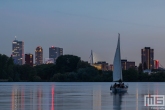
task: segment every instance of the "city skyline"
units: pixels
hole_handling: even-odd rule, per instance
[[[37,46],[42,46],[43,50],[44,58],[49,58],[49,52],[48,47],[53,46],[61,47],[65,50],[63,54],[71,54],[79,56],[85,61],[89,61],[90,51],[93,50],[94,54],[97,58],[97,61],[105,61],[112,65],[115,52],[117,40],[117,33],[121,33],[121,59],[126,59],[130,61],[135,61],[137,67],[141,61],[141,49],[145,47],[150,47],[154,49],[154,59],[159,60],[161,64],[165,67],[165,58],[164,43],[165,39],[164,35],[165,23],[164,21],[165,17],[164,13],[165,7],[165,0],[154,1],[156,0],[136,1],[74,1],[76,0],[67,1],[54,1],[50,2],[42,1],[39,2],[35,1],[0,1],[0,13],[1,17],[0,24],[1,24],[0,31],[0,46],[1,48],[0,53],[10,56],[12,52],[11,47],[11,43],[15,35],[19,41],[24,41],[24,49],[25,53],[31,53],[35,55],[34,51]]]
[[[111,61],[110,63],[105,60],[99,60],[96,58],[96,56],[93,55],[93,59],[94,61],[92,62],[97,63],[98,61],[104,61],[106,62],[109,63],[109,66],[110,64],[114,64]],[[48,54],[50,54],[50,48],[59,48],[59,49],[62,49],[57,46],[57,47],[54,46],[51,46],[51,47],[47,47],[47,50],[49,50]],[[138,65],[139,64],[143,62],[140,60],[138,64],[136,62],[135,60],[131,60],[131,62],[135,62],[135,66],[140,66]],[[23,42],[24,43],[24,41],[20,41],[18,39],[17,40],[15,35],[15,40],[13,40],[13,42],[17,41],[17,42]],[[44,64],[44,60],[46,57],[44,57],[44,53],[43,56],[42,56],[43,58],[42,58],[42,62]],[[37,49],[38,47],[41,47],[42,48],[43,53],[45,52],[43,50],[42,46],[38,46],[36,48]],[[33,52],[32,52],[32,55],[35,55],[37,53],[35,52],[36,50],[34,52],[34,54],[33,54]],[[143,50],[143,48],[150,48],[150,47],[144,47],[142,48],[141,51]],[[128,60],[128,58],[122,58],[122,61],[123,59]],[[25,51],[24,54],[28,54],[28,52]],[[88,60],[89,64],[91,59]],[[49,55],[49,57],[46,58],[51,58],[50,55]],[[142,56],[140,56],[140,59],[142,58]],[[22,61],[25,62],[25,59]],[[34,62],[35,62],[36,59],[34,59]],[[157,60],[157,59],[153,59],[153,60]],[[62,53],[63,53],[63,50],[62,50]],[[23,48],[23,50],[25,49]],[[66,55],[67,53],[65,53]],[[162,66],[162,64],[160,66]],[[81,56],[78,56],[81,57]],[[23,45],[25,45],[23,44]],[[14,48],[12,47],[12,48]],[[91,50],[92,51],[92,50]],[[3,54],[3,53],[2,53]],[[142,53],[141,54],[142,54]],[[25,55],[24,55],[25,56]],[[89,55],[90,56],[90,55]],[[90,57],[89,57],[90,58]],[[83,60],[83,59],[82,59]],[[85,61],[85,60],[84,60]],[[35,64],[35,63],[34,63]]]
[[[49,46],[49,58],[44,58],[43,55],[43,50],[41,46],[37,46],[35,52],[35,63],[33,64],[38,64],[37,62],[41,62],[39,64],[45,64],[45,60],[52,60],[53,57],[53,61],[55,64],[56,59],[61,55],[63,55],[63,48],[51,46],[50,48]],[[162,67],[161,63],[159,66],[159,61],[154,59],[154,49],[152,49],[149,47],[143,47],[145,48],[141,49],[141,61],[140,63],[144,66],[145,64],[143,63],[146,63],[147,69],[152,69],[160,67],[158,66]],[[135,65],[135,61],[127,61],[127,59],[121,59],[121,60],[123,67],[124,70],[128,69],[128,68],[137,66],[139,65]],[[90,55],[88,63],[90,63],[92,66],[94,62],[96,65],[97,63],[102,62],[108,63],[105,61],[94,61],[93,63],[94,55],[93,57],[93,52],[91,49],[91,55]],[[25,59],[21,58],[24,62],[26,62],[26,56],[28,56],[27,59],[28,63],[26,64],[30,63],[30,60],[29,59],[31,54],[33,57],[33,54],[25,52],[27,53],[25,55],[21,54],[24,56],[25,56]],[[23,48],[18,47],[22,50],[20,51],[24,50],[24,42],[22,41],[18,41],[15,37],[15,39],[12,44],[16,45],[16,42],[21,43],[23,42]],[[14,47],[16,47],[16,51],[19,56],[20,53],[17,52],[17,46]],[[13,49],[13,45],[12,48],[13,51],[11,52],[16,52]],[[14,58],[13,55],[12,53],[12,57]],[[108,64],[111,65],[111,63]],[[92,60],[92,64],[91,62]],[[33,58],[32,59],[33,61]],[[43,61],[40,61],[41,60]],[[154,62],[155,61],[157,62]]]
[[[43,50],[41,46],[38,46],[35,51],[35,63],[33,63],[33,54],[27,53],[29,54],[25,54],[25,59],[25,64],[29,64],[30,66],[37,65],[44,64],[55,63],[57,58],[61,55],[63,55],[63,48],[51,46],[50,48],[49,46],[49,58],[43,58]],[[154,59],[154,49],[153,49],[149,47],[143,47],[145,48],[141,49],[141,61],[142,67],[144,70],[149,69],[157,69],[163,65],[159,64],[159,61]],[[98,61],[94,63],[93,62],[93,52],[91,49],[90,61],[87,63],[89,63],[95,67],[99,70],[113,70],[111,66],[114,66],[111,64],[109,64],[105,61]],[[14,62],[17,64],[15,61],[19,60],[20,58],[15,58],[13,57],[20,54],[24,56],[24,54],[21,54],[22,52],[23,49],[24,51],[24,46],[22,47],[22,42],[25,43],[22,41],[17,41],[19,40],[15,39],[12,44],[13,44],[12,48],[12,50],[14,46],[14,48],[13,52],[17,54],[16,55],[12,54],[13,59],[14,58]],[[130,68],[135,67],[135,68],[139,66],[135,65],[135,62],[133,61],[127,61],[127,59],[121,59],[121,63],[123,71],[124,70],[128,70]],[[22,61],[24,61],[24,59],[22,58],[21,57]],[[21,45],[19,44],[17,43],[21,43]],[[43,61],[44,59],[44,63]],[[21,63],[20,65],[22,65]]]

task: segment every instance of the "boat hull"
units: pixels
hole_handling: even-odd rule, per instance
[[[114,94],[115,93],[127,92],[127,89],[129,88],[111,88],[111,90]]]

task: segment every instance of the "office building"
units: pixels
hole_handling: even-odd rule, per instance
[[[146,47],[143,49],[141,49],[141,60],[143,67],[144,71],[146,69],[154,69],[154,49],[151,49],[150,47]]]
[[[55,47],[53,46],[49,48],[49,58],[53,58],[54,60],[55,63],[56,61],[56,59],[61,55],[63,55],[63,48]]]
[[[12,43],[12,57],[13,59],[15,64],[22,65],[24,64],[24,42],[23,41],[19,41],[15,39]]]
[[[25,64],[32,66],[33,66],[33,54],[27,53],[29,54],[25,54]]]
[[[38,65],[43,64],[43,50],[41,46],[38,46],[35,51],[35,64]]]

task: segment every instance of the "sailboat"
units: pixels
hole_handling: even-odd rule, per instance
[[[121,61],[120,46],[120,35],[118,32],[118,41],[115,55],[113,65],[114,66],[113,73],[113,82],[118,82],[118,84],[116,83],[113,85],[111,85],[110,90],[115,93],[122,92],[127,92],[128,86],[123,83],[122,80],[123,82],[122,75],[122,68]]]

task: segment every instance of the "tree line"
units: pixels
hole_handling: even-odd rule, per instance
[[[14,82],[41,82],[39,81],[46,82],[112,82],[113,80],[112,71],[104,71],[98,70],[87,62],[82,61],[80,57],[72,55],[63,55],[57,58],[56,63],[57,64],[47,64],[37,65],[33,67],[30,67],[32,66],[26,64],[22,65],[15,65],[12,58],[5,55],[0,54],[0,81],[5,81],[3,80]],[[144,73],[140,70],[136,70],[135,68],[131,68],[128,70],[123,70],[123,80],[126,82],[164,82],[165,80],[165,72],[161,72],[155,73],[150,74]]]

